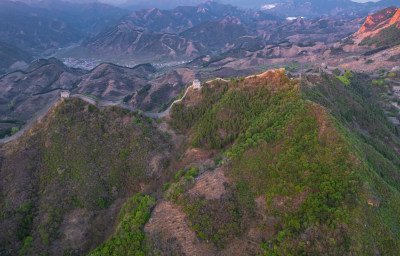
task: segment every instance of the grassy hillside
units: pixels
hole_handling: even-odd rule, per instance
[[[223,247],[227,237],[241,236],[246,228],[257,218],[263,219],[259,228],[266,238],[261,245],[264,255],[347,254],[372,254],[377,251],[386,255],[395,255],[399,248],[398,224],[399,208],[395,203],[400,194],[382,177],[376,174],[381,169],[378,163],[372,164],[365,155],[370,154],[374,157],[382,157],[379,153],[368,147],[364,148],[362,142],[357,136],[344,128],[341,122],[328,114],[325,108],[308,100],[303,100],[299,84],[282,73],[270,72],[262,76],[235,80],[228,83],[217,82],[203,87],[200,98],[190,104],[184,103],[174,107],[172,124],[180,130],[189,134],[192,147],[223,149],[227,158],[225,175],[232,179],[232,187],[236,189],[232,196],[233,210],[222,203],[216,204],[203,198],[196,201],[186,195],[178,197],[177,203],[182,204],[188,215],[192,228],[197,231],[198,235],[213,241],[217,247]],[[248,218],[256,201],[261,198],[265,205],[261,216]],[[196,224],[199,218],[208,209],[210,214],[204,223]],[[380,120],[379,110],[368,112]],[[228,211],[232,214],[231,218],[217,216]],[[391,174],[398,174],[398,167],[394,167]],[[225,219],[230,219],[232,223],[225,223]],[[374,137],[377,141],[381,141],[381,137]],[[225,208],[217,210],[210,207]],[[334,81],[344,87],[338,80]],[[391,163],[386,158],[386,164]]]
[[[36,254],[63,255],[81,255],[103,242],[113,231],[113,222],[125,198],[147,187],[158,187],[156,177],[162,176],[166,165],[167,153],[170,149],[169,137],[155,129],[151,119],[116,108],[109,108],[102,110],[74,98],[61,103],[40,123],[36,125],[30,133],[18,142],[6,145],[1,148],[1,166],[0,229],[8,232],[0,232],[1,255],[32,255]]]
[[[355,74],[348,87],[332,77],[324,76],[317,81],[311,77],[307,78],[317,86],[310,87],[303,86],[305,97],[320,103],[329,109],[333,116],[343,124],[342,132],[350,143],[352,149],[361,161],[364,167],[360,171],[360,179],[363,185],[370,192],[368,204],[372,204],[377,208],[372,212],[364,212],[361,216],[364,221],[369,232],[380,235],[371,235],[363,237],[364,246],[371,250],[377,248],[382,255],[396,255],[398,250],[400,237],[398,219],[400,215],[400,208],[398,203],[400,188],[399,178],[400,166],[400,159],[398,149],[400,144],[399,131],[390,121],[386,119],[385,114],[379,107],[381,101],[380,97],[386,89],[371,82],[369,76]]]
[[[346,132],[353,140],[350,142],[355,146],[361,147],[362,151],[362,155],[365,160],[375,171],[380,176],[389,184],[397,189],[400,189],[400,184],[397,177],[400,169],[400,157],[398,151],[400,144],[399,136],[400,132],[396,126],[390,121],[386,117],[384,112],[380,106],[382,101],[381,98],[387,90],[384,86],[374,84],[368,76],[359,74],[354,74],[347,85],[331,76],[323,76],[320,78],[309,76],[303,86],[304,97],[320,104],[327,108],[332,115],[342,124],[347,128]],[[306,85],[308,82],[314,85],[311,87]]]

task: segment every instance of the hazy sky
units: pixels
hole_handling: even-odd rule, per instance
[[[122,4],[126,2],[135,3],[144,2],[146,1],[140,0],[100,0],[98,1],[112,4]],[[353,0],[351,1],[358,2],[377,2],[381,0]],[[204,2],[200,0],[196,1],[191,1],[193,2]],[[229,2],[229,0],[226,0],[222,2]],[[166,0],[159,0],[161,2]],[[324,1],[326,0],[322,0],[320,1]],[[190,1],[186,1],[189,2],[191,2]],[[183,2],[185,2],[184,0]]]
[[[168,9],[173,8],[177,6],[187,5],[194,6],[200,4],[201,2],[205,2],[208,0],[96,0],[98,1],[119,6],[126,7],[128,6],[140,9],[145,8],[156,7],[162,9]],[[264,4],[276,2],[280,2],[282,0],[216,0],[216,1],[227,4],[233,4],[231,5],[247,8],[259,8]],[[379,2],[379,0],[351,0],[351,1],[363,3],[368,2]],[[78,2],[80,0],[68,0],[70,1],[74,1]],[[317,0],[323,2],[328,0]],[[305,2],[308,0],[302,0]],[[91,1],[97,1],[93,0]]]

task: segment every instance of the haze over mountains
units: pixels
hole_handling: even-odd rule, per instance
[[[177,60],[189,60],[204,55],[212,55],[237,48],[258,49],[271,42],[279,42],[299,33],[293,33],[291,22],[297,17],[307,17],[301,22],[308,23],[307,31],[323,29],[306,39],[315,41],[330,42],[336,41],[356,31],[359,21],[366,15],[393,3],[387,0],[376,3],[361,4],[349,1],[331,1],[322,4],[318,1],[313,2],[293,1],[276,4],[270,3],[267,7],[243,10],[236,7],[215,2],[207,2],[194,6],[177,7],[170,10],[154,9],[140,10],[132,12],[122,8],[99,3],[79,3],[55,1],[31,1],[29,5],[14,1],[4,1],[0,2],[1,22],[0,34],[2,42],[16,47],[35,57],[58,56],[65,58],[92,59],[98,62],[110,61],[133,66],[141,63]],[[19,68],[26,58],[21,60],[13,56],[7,58],[17,61],[3,68],[8,69],[16,62]],[[277,28],[285,26],[283,34]],[[327,17],[320,21],[315,17]]]

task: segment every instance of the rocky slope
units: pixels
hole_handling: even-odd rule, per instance
[[[207,6],[207,4],[196,6],[183,6],[177,7],[172,10],[160,10],[156,8],[145,9],[134,12],[124,19],[132,22],[137,27],[142,29],[146,28],[155,31],[166,33],[172,33],[176,34],[209,20],[214,20],[223,17],[220,15],[228,14],[234,7],[225,6],[222,13],[218,12],[214,7],[219,6],[215,3],[207,3],[214,6]]]
[[[10,70],[15,69],[26,67],[28,65],[33,61],[33,59],[32,55],[14,46],[4,43],[0,42],[0,75]]]
[[[26,120],[33,116],[34,113],[38,111],[58,93],[54,90],[61,89],[69,89],[74,87],[78,81],[78,77],[83,74],[80,71],[69,69],[56,59],[51,59],[49,60],[40,60],[33,63],[26,72],[22,71],[18,71],[8,74],[0,79],[1,95],[1,115],[2,119],[9,119]]]
[[[209,49],[215,51],[225,51],[237,46],[238,42],[242,38],[252,38],[256,35],[254,31],[249,31],[240,19],[236,17],[229,15],[220,20],[214,21],[208,21],[201,24],[185,31],[182,33],[180,35],[186,38],[199,41]]]
[[[310,20],[299,18],[291,21],[279,22],[274,21],[268,22],[257,22],[257,36],[255,41],[238,47],[234,46],[229,50],[211,58],[199,58],[193,61],[193,66],[201,66],[205,68],[231,68],[239,70],[248,68],[271,67],[284,67],[291,71],[309,71],[317,70],[321,66],[327,67],[331,73],[335,68],[347,68],[362,71],[372,71],[384,68],[389,70],[396,66],[400,54],[399,41],[400,31],[397,27],[399,23],[399,8],[389,7],[365,18],[353,18],[349,17],[335,18],[326,18]]]
[[[253,24],[254,21],[261,20],[281,20],[280,18],[274,15],[266,14],[262,12],[248,9],[244,10],[231,5],[223,4],[213,1],[208,1],[204,3],[201,3],[195,6],[188,6],[186,3],[171,10],[162,10],[155,8],[146,9],[134,12],[125,18],[125,20],[130,22],[139,28],[146,28],[155,31],[166,33],[178,34],[186,30],[206,22],[219,20],[228,15],[237,17],[248,24]]]
[[[210,58],[200,58],[195,60],[190,65],[202,66],[206,68],[231,68],[239,70],[268,66],[275,67],[289,66],[291,62],[302,63],[302,66],[312,66],[323,62],[328,56],[339,60],[338,56],[344,53],[343,49],[333,43],[356,32],[361,26],[360,22],[364,19],[362,18],[335,17],[337,18],[322,18],[311,20],[299,18],[291,21],[255,21],[254,27],[250,31],[246,24],[242,23],[240,25],[247,35],[230,40],[223,39],[234,37],[233,33],[221,39],[209,32],[214,30],[219,25],[215,22],[206,30],[207,23],[202,24],[182,33],[184,35],[192,31],[196,31],[199,33],[193,33],[199,38],[205,37],[204,44],[217,44],[222,42],[231,41],[224,45],[226,51]]]
[[[335,44],[335,46],[345,52],[339,63],[333,58],[329,58],[332,64],[336,62],[334,65],[340,65],[347,68],[354,67],[359,70],[372,71],[381,68],[385,68],[390,69],[396,65],[396,58],[400,53],[400,15],[400,9],[395,7],[389,7],[367,17],[361,28],[354,34],[344,39],[339,43]]]
[[[101,64],[89,73],[81,77],[81,80],[74,92],[81,94],[91,95],[100,99],[104,99],[114,101],[118,101],[131,93],[139,90],[146,85],[148,77],[151,74],[156,70],[150,65],[143,65],[133,69],[125,68],[110,64]]]
[[[111,56],[116,56],[115,61],[122,58],[133,58],[137,61],[165,61],[178,58],[191,59],[209,53],[213,50],[219,49],[222,44],[225,49],[236,48],[249,43],[244,41],[251,41],[250,44],[260,40],[252,37],[256,34],[253,28],[258,21],[276,21],[283,20],[275,16],[248,9],[244,10],[229,5],[225,5],[215,2],[208,2],[195,6],[180,6],[170,10],[161,10],[153,8],[137,11],[123,18],[119,24],[103,31],[96,36],[86,40],[81,47],[68,52],[65,56],[88,56],[110,60]]]
[[[384,31],[391,27],[400,29],[400,8],[393,7],[389,7],[367,17],[367,18],[363,25],[358,32],[354,34],[355,43],[367,44],[362,40],[369,40],[365,38],[371,39],[377,36]]]
[[[118,58],[130,58],[134,57],[136,61],[146,60],[181,59],[197,57],[207,52],[207,50],[202,44],[184,38],[177,35],[167,34],[145,30],[138,30],[133,24],[123,21],[123,22],[114,27],[99,34],[95,37],[85,41],[82,45],[89,53],[87,54],[94,56],[101,54],[103,59]]]

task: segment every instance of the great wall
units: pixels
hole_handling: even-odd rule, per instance
[[[120,102],[101,100],[94,99],[88,96],[80,94],[75,94],[71,95],[68,91],[62,90],[57,98],[56,98],[48,104],[31,118],[31,119],[27,121],[23,128],[16,133],[6,138],[0,139],[0,144],[4,144],[12,141],[18,138],[36,122],[46,115],[48,112],[60,99],[72,97],[76,97],[90,104],[96,105],[99,107],[117,106],[121,108],[129,110],[135,112],[139,111],[139,110],[131,106],[124,104]],[[146,112],[142,112],[142,114],[148,117],[153,118],[162,118],[169,115],[171,110],[174,105],[180,102],[185,98],[187,94],[190,89],[200,89],[199,83],[195,80],[192,85],[187,88],[184,94],[181,98],[174,101],[165,111],[158,113]]]

